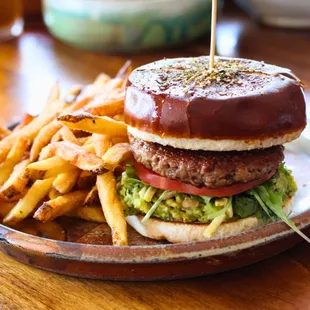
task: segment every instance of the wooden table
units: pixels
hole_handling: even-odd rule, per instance
[[[292,249],[276,257],[252,266],[222,274],[195,279],[179,281],[147,283],[123,283],[96,281],[72,278],[54,274],[28,267],[0,254],[0,309],[160,309],[212,309],[216,310],[227,309],[310,309],[310,247],[304,242]],[[74,83],[86,83],[92,81],[101,70],[113,75],[128,58],[132,59],[134,67],[163,57],[190,56],[208,54],[208,46],[207,39],[171,50],[148,52],[132,55],[108,55],[79,50],[68,46],[55,40],[46,32],[35,28],[27,31],[19,40],[0,44],[0,122],[5,124],[19,119],[25,110],[36,114],[42,108],[50,88],[55,80],[59,80],[64,90]],[[255,25],[240,13],[225,14],[219,24],[218,31],[218,51],[220,55],[252,58],[292,68],[306,84],[310,86],[310,31],[298,32],[265,28]],[[306,94],[310,100],[310,90]]]

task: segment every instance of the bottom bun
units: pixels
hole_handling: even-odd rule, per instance
[[[172,243],[191,242],[218,239],[240,234],[246,231],[252,230],[261,226],[266,225],[254,216],[231,222],[222,223],[211,238],[204,237],[204,233],[209,224],[169,222],[154,218],[149,219],[146,224],[141,224],[141,220],[143,219],[143,215],[126,216],[127,223],[134,228],[137,232],[146,237],[158,240],[167,240]],[[287,216],[291,211],[291,197],[284,202],[283,211]]]

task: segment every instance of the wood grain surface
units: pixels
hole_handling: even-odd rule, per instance
[[[218,275],[189,280],[147,283],[134,283],[108,282],[70,278],[35,269],[19,263],[0,253],[0,309],[160,309],[212,309],[216,310],[229,309],[310,309],[310,247],[304,242],[292,249],[276,257],[246,268]],[[75,83],[85,83],[91,81],[101,70],[113,75],[128,58],[133,60],[134,67],[164,57],[192,56],[208,54],[209,46],[206,38],[191,44],[170,50],[150,51],[133,55],[108,55],[75,49],[55,40],[43,30],[30,29],[18,40],[0,44],[0,123],[5,124],[19,119],[25,110],[36,114],[42,108],[49,89],[55,80],[59,80],[64,89]],[[226,14],[220,19],[217,41],[219,55],[247,57],[289,67],[310,87],[310,32],[271,29],[259,27],[240,13]],[[309,99],[310,92],[306,89],[306,94]]]

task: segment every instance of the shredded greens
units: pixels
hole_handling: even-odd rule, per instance
[[[150,218],[156,209],[159,205],[165,198],[168,192],[169,191],[164,191],[158,199],[153,205],[147,213],[141,222],[143,224]]]
[[[283,205],[287,198],[292,197],[297,190],[296,184],[291,174],[291,171],[287,170],[283,164],[270,180],[243,193],[231,197],[223,198],[199,196],[170,191],[165,191],[151,187],[140,180],[136,177],[135,169],[131,166],[128,167],[120,179],[119,194],[120,199],[123,204],[126,215],[146,214],[142,222],[145,223],[151,216],[170,221],[179,221],[187,223],[196,222],[205,223],[209,223],[216,218],[227,213],[228,209],[232,203],[233,214],[232,218],[226,217],[224,221],[231,221],[252,216],[256,217],[261,221],[267,222],[281,219],[296,232],[309,242],[310,241],[285,214],[283,210]],[[227,204],[228,199],[232,202]]]

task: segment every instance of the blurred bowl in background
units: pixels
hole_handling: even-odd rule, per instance
[[[258,18],[262,22],[266,24],[271,26],[291,28],[306,28],[310,27],[310,0],[245,0],[235,0],[237,3],[252,15]]]
[[[66,42],[80,47],[94,50],[115,51],[130,51],[175,45],[197,38],[210,30],[211,8],[212,0],[91,0],[43,0],[44,20],[51,33],[56,37]]]

